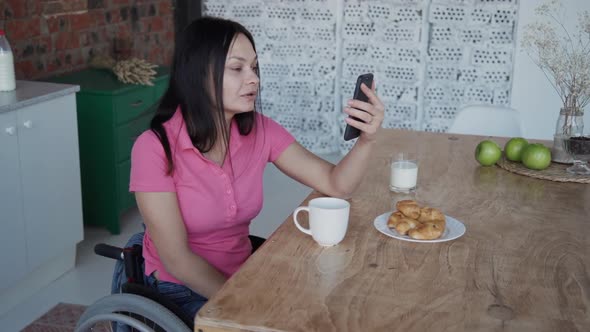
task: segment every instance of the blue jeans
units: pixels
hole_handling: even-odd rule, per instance
[[[146,277],[147,284],[159,293],[169,299],[182,309],[188,317],[193,318],[202,306],[206,303],[208,299],[193,291],[186,286],[170,282],[160,281],[151,275]]]

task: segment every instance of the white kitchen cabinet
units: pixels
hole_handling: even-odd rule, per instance
[[[21,109],[16,113],[19,127],[19,143],[24,222],[26,226],[27,250],[28,264],[30,271],[82,239],[81,194],[75,96],[73,94]],[[57,239],[78,239],[78,241],[57,241]]]
[[[23,220],[22,192],[21,188],[20,167],[18,145],[16,112],[0,113],[0,212],[1,225],[0,234],[0,289],[15,282],[26,274],[27,269],[25,233],[25,227]]]
[[[69,93],[28,103],[22,107],[2,112],[0,107],[0,264],[0,314],[56,279],[75,265],[76,244],[83,239],[83,226],[75,93]],[[65,87],[65,85],[51,85]]]

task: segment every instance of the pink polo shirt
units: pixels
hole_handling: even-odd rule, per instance
[[[177,110],[173,117],[164,124],[170,143],[175,170],[171,177],[166,174],[167,163],[163,147],[154,133],[149,130],[140,135],[133,146],[131,160],[130,192],[175,192],[186,229],[190,248],[195,253],[210,263],[227,277],[231,276],[245,261],[251,253],[251,245],[248,238],[250,221],[260,213],[263,201],[263,172],[267,163],[276,160],[280,155],[295,139],[278,123],[256,112],[256,125],[248,136],[240,135],[236,122],[232,121],[230,134],[229,155],[221,167],[205,158],[192,144],[187,132],[181,112]],[[160,280],[182,283],[165,270],[148,231],[146,231],[143,243],[143,255],[145,259],[145,274],[149,275],[157,269]]]

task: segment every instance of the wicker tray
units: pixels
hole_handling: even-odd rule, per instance
[[[531,177],[541,179],[559,182],[590,183],[590,176],[575,175],[569,174],[565,169],[572,165],[567,165],[556,163],[552,163],[547,169],[539,171],[535,170],[530,170],[520,163],[508,161],[503,157],[496,163],[499,167],[514,173]]]

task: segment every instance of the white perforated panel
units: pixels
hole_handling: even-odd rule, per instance
[[[452,122],[457,109],[470,104],[482,104],[505,105],[509,104],[512,78],[512,53],[515,47],[514,40],[518,4],[516,0],[432,0],[428,20],[431,33],[431,39],[428,46],[427,75],[424,83],[423,118],[420,125],[421,129],[429,131],[446,131]]]
[[[303,146],[317,153],[346,152],[354,142],[344,142],[342,136],[345,124],[342,107],[352,96],[357,75],[374,72],[379,95],[387,107],[383,126],[387,128],[400,128],[433,131],[446,131],[460,107],[475,103],[505,105],[509,103],[513,69],[512,65],[518,4],[516,0],[232,0],[203,0],[205,15],[225,17],[236,20],[245,25],[255,37],[260,62],[262,89],[262,110],[287,128]]]
[[[342,93],[342,106],[352,97],[357,76],[369,72],[374,73],[379,95],[387,107],[383,127],[388,128],[396,128],[417,129],[418,111],[418,89],[422,82],[423,62],[422,58],[421,31],[424,18],[423,1],[365,1],[343,0],[342,36],[343,44],[341,77],[338,85]],[[340,151],[345,152],[352,146],[352,142],[345,142],[340,139]],[[344,132],[345,124],[343,115],[340,124],[340,134]]]
[[[203,1],[205,14],[233,19],[243,24],[254,36],[260,63],[262,112],[283,124],[306,148],[318,153],[335,152],[338,132],[337,115],[335,111],[334,100],[336,73],[336,15],[335,11],[337,0],[282,0],[278,1],[264,0],[216,0],[214,1]]]

